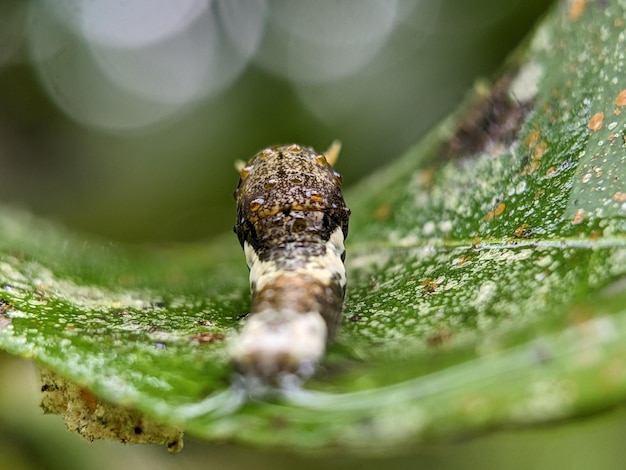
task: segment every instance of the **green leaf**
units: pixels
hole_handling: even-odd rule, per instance
[[[379,450],[431,439],[506,426],[570,418],[622,403],[626,393],[626,74],[623,58],[626,3],[616,1],[557,5],[493,87],[478,86],[466,104],[407,155],[346,194],[353,212],[348,249],[349,286],[343,327],[321,370],[305,389],[268,402],[246,401],[230,385],[230,371],[225,344],[235,333],[248,306],[247,271],[235,236],[226,236],[209,246],[183,246],[164,251],[131,251],[75,236],[44,222],[4,208],[0,214],[0,348],[30,358],[89,393],[81,398],[86,414],[98,415],[98,405],[89,406],[91,394],[115,407],[137,409],[131,420],[149,418],[208,440],[226,440],[303,449],[333,446]],[[64,408],[69,391],[52,411]]]

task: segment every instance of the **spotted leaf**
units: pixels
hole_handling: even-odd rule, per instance
[[[626,6],[621,0],[594,2],[563,2],[557,5],[492,86],[476,89],[464,106],[393,165],[344,192],[352,213],[347,261],[348,281],[343,323],[318,372],[303,388],[263,401],[248,401],[232,387],[227,346],[249,308],[248,274],[238,242],[231,234],[208,245],[138,253],[75,236],[37,220],[5,209],[0,212],[0,348],[30,358],[78,388],[87,416],[101,400],[201,438],[301,448],[341,447],[381,449],[501,426],[538,423],[574,417],[623,402],[626,392],[626,86],[623,56]],[[350,161],[350,149],[345,149],[343,164]]]

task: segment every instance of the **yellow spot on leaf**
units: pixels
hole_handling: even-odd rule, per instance
[[[501,202],[494,210],[490,211],[485,215],[484,220],[489,221],[496,217],[500,215],[504,212],[506,208],[506,204],[505,202]]]
[[[524,236],[524,235],[528,233],[529,224],[525,223],[524,223],[514,230],[514,235],[516,238],[520,238]]]
[[[602,236],[602,232],[597,230],[596,230],[592,232],[589,237],[589,240],[593,241],[597,240]]]
[[[548,143],[544,140],[540,140],[540,130],[534,130],[526,137],[526,145],[532,150],[530,162],[522,169],[522,175],[531,174],[535,172],[539,168],[541,160],[548,148]]]
[[[432,278],[428,277],[421,282],[421,286],[425,287],[422,293],[422,297],[433,293],[442,283],[442,281],[438,279],[434,280]]]
[[[626,89],[624,89],[618,94],[615,101],[618,107],[619,106],[625,106],[626,104]]]
[[[547,143],[544,141],[542,141],[534,148],[532,158],[535,160],[540,160],[543,156],[547,148]]]
[[[497,216],[501,215],[504,211],[506,207],[506,203],[505,202],[501,202],[496,208],[494,211],[495,216]]]
[[[612,199],[617,202],[626,202],[626,193],[622,192],[617,192],[613,195]]]
[[[571,0],[569,4],[568,14],[568,18],[572,21],[576,21],[582,14],[584,12],[587,0]]]
[[[592,116],[588,123],[588,127],[593,131],[597,131],[601,129],[603,124],[604,115],[602,112],[598,112]]]
[[[535,146],[539,140],[540,134],[540,130],[536,129],[529,133],[529,134],[526,139],[526,144],[528,148],[531,148]]]
[[[571,222],[574,225],[580,224],[584,219],[585,215],[585,211],[582,209],[578,209],[574,215]]]
[[[373,216],[376,221],[381,222],[382,222],[388,219],[391,214],[392,210],[391,205],[386,203],[378,207],[374,212]]]

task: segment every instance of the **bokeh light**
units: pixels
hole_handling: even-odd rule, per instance
[[[49,96],[68,116],[82,124],[112,131],[127,131],[157,124],[187,109],[231,83],[241,72],[256,49],[263,29],[265,4],[260,2],[224,1],[211,3],[205,0],[109,2],[104,0],[66,1],[46,0],[32,4],[29,35],[32,61]]]
[[[322,150],[338,138],[344,145],[338,167],[348,187],[409,149],[440,119],[457,107],[477,77],[489,77],[548,5],[544,0],[438,0],[426,1],[402,0],[197,0],[3,0],[0,10],[0,161],[5,177],[0,188],[0,202],[18,204],[78,228],[116,239],[138,242],[201,239],[229,230],[233,221],[232,192],[237,180],[232,161],[247,158],[269,144],[296,142]]]

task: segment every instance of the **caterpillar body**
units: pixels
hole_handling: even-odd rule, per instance
[[[240,181],[234,194],[237,206],[237,220],[234,230],[243,248],[250,272],[251,308],[240,333],[231,344],[230,353],[237,373],[244,381],[279,387],[294,381],[299,382],[311,376],[325,352],[328,340],[334,336],[341,319],[346,283],[344,240],[347,236],[350,211],[345,204],[341,190],[342,178],[332,167],[338,156],[339,145],[335,143],[325,154],[318,154],[311,148],[294,145],[275,146],[262,150],[246,164],[239,164]]]

